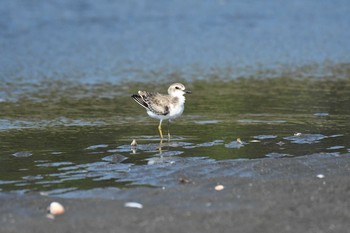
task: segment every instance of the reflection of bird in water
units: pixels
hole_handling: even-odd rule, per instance
[[[188,94],[192,92],[188,91],[185,91],[185,86],[180,83],[173,83],[168,89],[168,95],[164,95],[157,93],[152,93],[144,91],[138,91],[138,94],[132,95],[132,98],[139,104],[146,109],[149,116],[153,118],[159,119],[160,121],[158,128],[161,141],[163,137],[161,125],[163,120],[168,120],[168,140],[170,140],[169,122],[173,119],[177,118],[183,113],[185,100],[184,94]]]

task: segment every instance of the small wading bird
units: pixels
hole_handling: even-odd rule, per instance
[[[163,136],[161,125],[163,120],[168,120],[168,139],[170,142],[170,137],[169,122],[173,119],[177,118],[183,113],[185,100],[184,94],[190,94],[191,92],[185,90],[185,86],[180,83],[173,83],[168,89],[168,95],[165,95],[157,93],[152,93],[144,91],[138,91],[138,93],[131,96],[136,102],[146,109],[149,116],[160,120],[158,128],[160,137],[162,142]]]

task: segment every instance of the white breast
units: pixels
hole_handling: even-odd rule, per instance
[[[183,113],[184,109],[185,97],[183,96],[179,96],[179,101],[176,105],[172,104],[170,107],[170,112],[169,117],[170,119],[174,119],[178,117]]]

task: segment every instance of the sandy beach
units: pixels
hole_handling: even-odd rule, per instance
[[[219,169],[234,169],[235,165],[258,174],[254,177],[224,176],[217,176],[213,178],[199,177],[192,173],[186,173],[186,182],[179,180],[179,184],[170,188],[141,188],[126,190],[120,190],[113,199],[90,198],[84,199],[65,199],[41,196],[37,194],[21,195],[0,194],[1,232],[80,232],[348,232],[350,225],[349,221],[350,211],[348,204],[348,198],[350,194],[350,185],[348,181],[348,175],[350,171],[350,155],[346,154],[337,157],[327,154],[319,154],[301,158],[281,159],[249,160],[243,161],[238,164],[230,161],[223,161],[219,163]],[[46,208],[51,201],[58,201],[64,205],[66,212],[52,220],[46,217],[47,212]],[[130,208],[123,205],[128,202],[136,202],[142,204],[142,208]],[[214,189],[219,183],[225,188],[219,192]],[[177,179],[184,178],[179,174],[174,174],[172,178]]]

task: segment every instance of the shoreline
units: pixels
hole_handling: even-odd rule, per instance
[[[334,156],[330,154],[316,154],[308,156],[294,158],[274,159],[242,160],[233,166],[232,161],[219,161],[217,170],[234,169],[240,168],[257,172],[254,176],[246,177],[232,174],[224,176],[219,174],[206,177],[194,175],[196,169],[185,174],[189,182],[165,188],[140,188],[119,190],[114,199],[89,198],[79,199],[42,196],[35,194],[15,195],[8,193],[0,193],[0,200],[1,232],[47,232],[48,228],[52,232],[209,232],[310,232],[347,232],[350,226],[349,220],[350,210],[347,205],[350,192],[350,185],[348,176],[350,169],[350,158],[349,154]],[[53,220],[46,218],[46,207],[53,201],[57,201],[63,204],[66,210],[62,216],[58,216]],[[127,202],[137,202],[143,205],[143,209],[128,208],[123,205]],[[224,185],[224,189],[218,192],[213,188],[218,184]],[[180,178],[181,173],[172,174],[174,181]],[[321,173],[325,176],[316,176]]]

